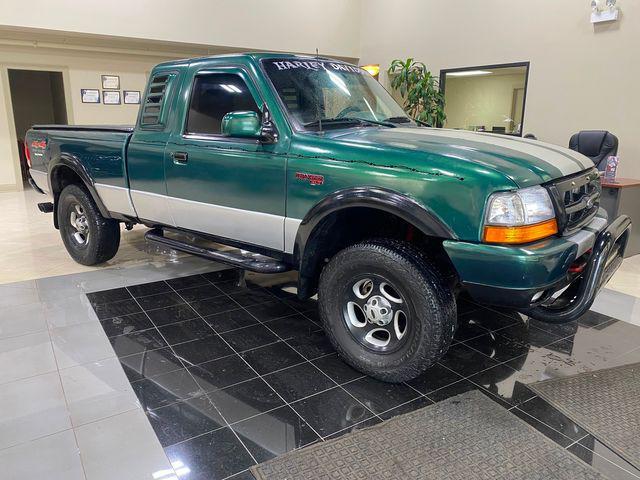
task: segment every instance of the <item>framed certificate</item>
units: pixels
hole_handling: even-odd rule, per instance
[[[123,93],[123,103],[126,104],[140,104],[140,91],[130,91],[124,90]]]
[[[102,82],[102,89],[118,90],[120,87],[120,81],[119,76],[115,75],[103,75],[101,76]]]
[[[103,104],[108,105],[117,105],[121,103],[120,91],[116,91],[104,90],[102,92],[102,96]]]
[[[81,89],[81,95],[82,103],[100,103],[100,91],[97,89]]]

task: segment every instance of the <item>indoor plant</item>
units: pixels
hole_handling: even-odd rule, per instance
[[[438,79],[433,76],[424,63],[415,61],[412,57],[405,60],[397,59],[393,60],[388,70],[392,88],[400,93],[404,101],[404,110],[417,121],[433,126],[442,126],[446,117],[444,110],[444,94],[440,91]]]

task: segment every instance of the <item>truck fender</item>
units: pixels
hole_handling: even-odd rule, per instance
[[[77,158],[71,155],[63,154],[52,159],[49,164],[49,184],[54,200],[54,205],[56,205],[61,188],[56,184],[58,183],[57,176],[60,168],[68,168],[80,179],[96,204],[101,214],[105,218],[112,218],[99,196],[92,178],[84,164]],[[58,229],[57,208],[54,208],[54,225]]]
[[[456,235],[437,215],[411,197],[393,190],[379,187],[355,187],[337,191],[325,197],[309,210],[300,224],[296,236],[293,256],[293,260],[299,269],[299,295],[304,297],[310,294],[315,287],[314,274],[315,262],[309,260],[309,256],[313,257],[319,249],[315,231],[322,221],[330,215],[339,211],[355,207],[365,207],[375,209],[392,214],[404,220],[428,236],[446,239],[457,239]]]

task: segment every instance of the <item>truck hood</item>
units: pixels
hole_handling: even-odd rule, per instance
[[[504,175],[520,187],[535,185],[595,167],[593,162],[588,158],[572,150],[543,142],[498,134],[478,133],[461,130],[412,127],[399,127],[397,128],[367,128],[324,132],[336,141],[354,146],[373,148],[382,155],[375,155],[373,163],[382,165],[386,163],[424,170],[433,169],[445,170],[451,174],[463,176],[471,169],[478,173],[488,170]]]

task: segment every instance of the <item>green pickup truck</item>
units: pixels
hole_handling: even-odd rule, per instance
[[[117,254],[121,223],[148,225],[147,240],[263,274],[297,270],[299,298],[306,299],[318,293],[319,312],[329,338],[342,357],[359,370],[383,381],[398,382],[413,378],[445,355],[456,329],[456,297],[463,290],[478,302],[516,309],[536,319],[558,323],[572,321],[589,309],[599,289],[620,265],[630,229],[629,217],[609,219],[599,205],[601,189],[598,173],[589,159],[566,148],[515,137],[431,128],[415,123],[376,80],[359,68],[337,60],[284,54],[261,53],[218,56],[163,63],[152,70],[135,127],[81,126],[34,126],[27,134],[26,147],[33,187],[50,195],[53,201],[39,204],[41,210],[52,214],[70,256],[86,266],[105,262]],[[197,236],[236,248],[219,250],[183,240]]]

